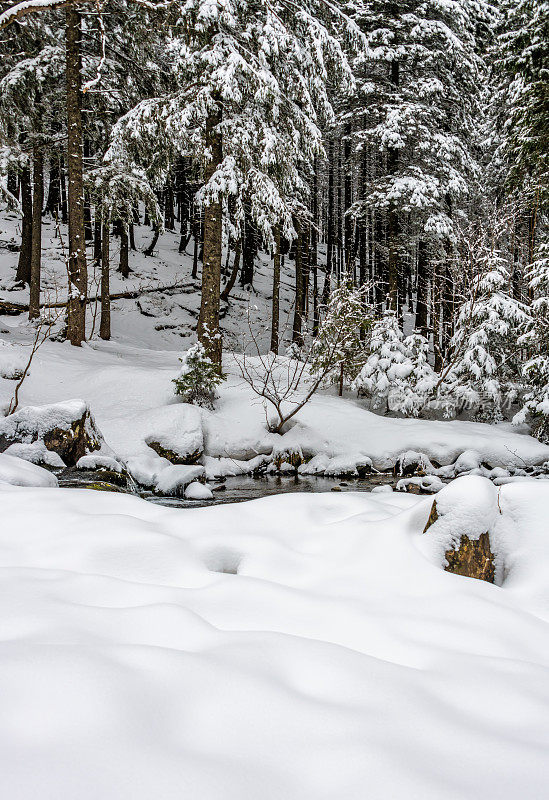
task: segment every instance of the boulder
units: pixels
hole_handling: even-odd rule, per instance
[[[58,481],[57,477],[47,470],[15,456],[2,453],[0,456],[0,484],[6,484],[23,487],[36,487],[53,488],[58,486]]]
[[[398,457],[393,470],[395,476],[409,477],[416,476],[424,476],[433,472],[435,467],[430,460],[425,454],[413,451],[407,451]]]
[[[148,432],[145,437],[145,443],[161,457],[176,465],[185,465],[194,464],[202,457],[204,449],[204,440],[202,428],[202,419],[200,409],[189,404],[182,403],[165,407],[153,418]]]
[[[73,400],[50,405],[24,407],[10,416],[0,419],[0,453],[15,444],[43,443],[46,449],[58,455],[65,465],[74,466],[79,459],[93,451],[100,450],[104,443],[103,438],[94,421],[87,403],[81,400]]]

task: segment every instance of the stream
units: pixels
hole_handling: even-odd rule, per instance
[[[196,501],[186,499],[182,497],[160,496],[144,489],[131,490],[127,488],[125,480],[119,485],[109,482],[101,471],[91,471],[68,469],[57,474],[60,488],[89,488],[135,494],[150,502],[174,508],[191,508],[241,502],[277,494],[300,492],[357,491],[370,491],[376,486],[388,485],[394,488],[399,479],[390,474],[375,474],[362,478],[351,478],[295,475],[285,476],[270,475],[262,476],[245,476],[229,477],[222,481],[207,483],[213,493],[213,499]]]

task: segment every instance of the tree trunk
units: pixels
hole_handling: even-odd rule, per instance
[[[221,295],[221,300],[227,303],[230,293],[233,288],[237,278],[240,266],[241,252],[241,243],[239,239],[235,248],[235,252],[233,266],[231,273]]]
[[[333,142],[330,138],[328,149],[328,187],[327,210],[327,248],[325,277],[322,295],[322,305],[327,304],[331,289],[331,276],[333,271],[334,251],[334,150]]]
[[[67,308],[67,335],[72,345],[79,346],[85,339],[85,315],[87,291],[87,271],[85,245],[84,218],[82,115],[81,104],[82,97],[81,86],[81,15],[72,1],[66,6],[66,59],[67,121],[68,201],[69,249],[68,263],[69,297]]]
[[[35,319],[40,316],[41,253],[42,235],[42,213],[44,196],[43,153],[41,145],[35,144],[33,150],[33,190],[32,213],[32,236],[30,290],[29,305],[29,320]]]
[[[302,226],[298,221],[295,228],[298,234],[296,243],[295,252],[295,303],[292,336],[292,342],[299,346],[303,345],[302,323],[303,319],[303,258],[302,235]]]
[[[198,326],[198,337],[212,361],[221,373],[222,345],[219,321],[221,267],[222,253],[222,199],[220,194],[216,200],[212,200],[204,207],[204,239],[201,305]],[[207,185],[223,159],[221,134],[219,128],[222,121],[222,108],[219,98],[215,98],[215,105],[206,118],[206,146],[212,154],[205,167],[205,180]]]
[[[427,336],[427,311],[428,313],[427,302],[428,274],[428,257],[426,241],[420,240],[418,244],[417,263],[417,297],[416,308],[415,327],[423,336]]]
[[[120,235],[120,257],[118,270],[121,274],[123,278],[127,279],[130,273],[129,262],[129,243],[127,226],[124,222],[120,221],[120,225],[119,229]]]
[[[45,211],[50,214],[55,215],[60,206],[60,182],[59,161],[57,155],[53,154],[50,158],[49,169],[49,181],[47,198],[45,207]]]
[[[399,274],[398,251],[399,221],[398,210],[392,202],[388,211],[387,230],[388,262],[388,296],[387,301],[388,307],[398,313],[399,307]],[[398,173],[399,157],[399,149],[389,147],[387,154],[387,166],[389,174],[394,176]],[[396,89],[399,85],[400,79],[400,66],[398,61],[394,60],[391,63],[390,81]]]
[[[17,198],[18,198],[19,194],[19,186],[17,173],[11,170],[7,173],[7,189],[10,194]]]
[[[16,276],[17,280],[30,285],[31,273],[32,231],[33,205],[32,200],[31,176],[29,167],[25,166],[21,171],[20,181],[21,187],[21,201],[23,217],[22,220],[22,229],[21,244]]]
[[[280,302],[279,304],[280,288],[281,258],[280,247],[281,241],[280,232],[280,228],[277,224],[275,231],[275,248],[273,270],[272,312],[271,337],[270,349],[273,353],[278,354],[279,348],[279,324]]]
[[[104,211],[102,216],[101,247],[101,305],[100,328],[100,339],[109,340],[111,335],[110,293],[110,267],[109,236],[110,232],[109,219],[107,214]]]

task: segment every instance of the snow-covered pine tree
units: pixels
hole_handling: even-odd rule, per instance
[[[532,321],[527,332],[521,337],[520,342],[527,350],[529,357],[524,364],[522,369],[527,388],[522,409],[514,418],[514,423],[518,424],[531,419],[533,432],[542,441],[549,442],[549,243],[545,242],[539,248],[536,259],[529,269],[530,288],[534,298],[531,309]]]
[[[345,386],[350,386],[360,371],[365,361],[367,336],[372,318],[372,310],[366,306],[364,300],[365,290],[354,287],[351,281],[347,280],[331,292],[317,335],[312,346],[311,372],[313,376],[320,374],[324,374],[323,385],[338,384],[340,397]]]
[[[198,342],[187,350],[180,360],[182,365],[179,375],[173,381],[175,385],[175,393],[183,398],[185,402],[194,404],[212,410],[217,396],[217,387],[223,382],[224,378],[208,355],[206,350],[202,344]]]
[[[295,237],[292,214],[307,199],[306,175],[318,153],[322,152],[321,121],[333,117],[327,82],[338,83],[340,91],[351,82],[350,71],[338,37],[341,28],[357,33],[335,4],[306,0],[298,4],[261,0],[191,0],[170,7],[170,33],[167,46],[177,89],[167,96],[144,101],[122,119],[116,127],[110,158],[129,158],[140,165],[165,168],[153,155],[162,146],[191,157],[203,166],[205,184],[200,196],[204,207],[204,253],[199,337],[203,340],[205,329],[218,334],[221,257],[228,200],[231,196],[235,218],[242,220],[246,204],[259,232],[271,247],[276,225],[287,240]],[[221,337],[209,338],[208,343],[214,363],[221,365]]]
[[[476,271],[471,280],[470,294],[459,309],[447,368],[443,373],[445,392],[455,398],[458,409],[471,409],[479,420],[497,421],[503,419],[503,410],[518,398],[521,378],[519,336],[526,331],[531,318],[528,307],[512,297],[510,275],[506,265],[507,261],[500,249],[500,244],[490,230],[488,242],[480,243],[481,251],[476,254]]]
[[[369,347],[369,355],[364,365],[352,384],[352,388],[357,391],[359,396],[367,397],[371,400],[372,408],[387,411],[393,411],[392,400],[395,389],[399,383],[410,371],[410,354],[404,342],[404,337],[399,325],[396,313],[391,310],[387,310],[373,324]]]

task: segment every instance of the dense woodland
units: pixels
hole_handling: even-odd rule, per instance
[[[42,219],[50,214],[56,221],[67,264],[66,336],[74,346],[86,340],[87,269],[92,262],[101,267],[101,338],[111,337],[109,273],[115,269],[127,278],[136,225],[150,227],[149,255],[165,229],[180,233],[180,252],[193,252],[193,274],[203,281],[197,336],[220,372],[223,342],[220,313],[236,283],[252,287],[258,255],[267,253],[272,263],[272,352],[277,354],[283,340],[279,307],[281,266],[291,264],[296,283],[290,336],[293,356],[308,359],[323,381],[358,390],[381,409],[418,416],[436,408],[451,416],[468,411],[483,419],[531,420],[540,438],[549,436],[549,248],[547,218],[549,195],[549,4],[540,0],[353,0],[197,0],[157,2],[145,0],[0,2],[0,167],[2,204],[22,214],[17,280],[29,286],[29,318],[41,319]],[[119,240],[119,261],[109,257],[112,236]]]

